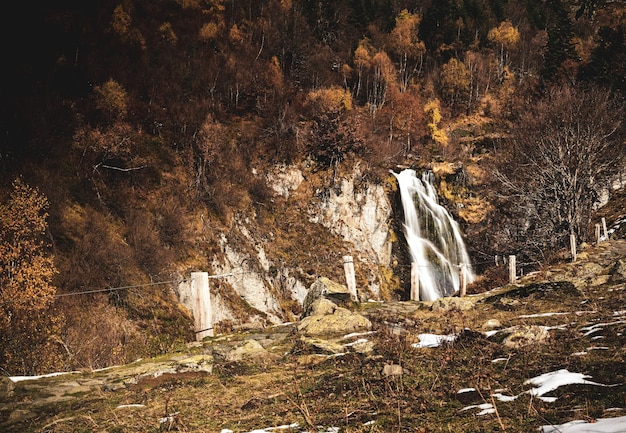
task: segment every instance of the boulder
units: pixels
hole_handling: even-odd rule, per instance
[[[506,334],[506,336],[502,342],[505,347],[516,349],[538,343],[544,343],[549,337],[549,332],[545,326],[529,325],[520,325],[505,329],[499,332]]]
[[[435,300],[430,309],[435,312],[445,312],[454,310],[461,311],[466,311],[472,309],[474,305],[474,303],[471,299],[467,298],[455,297],[443,297]]]
[[[375,343],[372,341],[368,340],[366,341],[358,341],[354,343],[349,346],[354,352],[366,355],[372,354],[375,348]]]
[[[312,348],[315,353],[322,354],[336,354],[345,353],[345,349],[343,345],[333,342],[316,338],[301,337],[300,342],[305,346]]]
[[[12,397],[15,388],[15,384],[10,378],[5,376],[1,376],[0,379],[0,399],[4,399]]]
[[[231,349],[226,356],[227,361],[261,360],[272,360],[275,356],[271,354],[258,342],[252,339],[247,339],[237,346]]]
[[[308,316],[317,316],[328,315],[333,314],[338,307],[335,303],[325,298],[319,298],[313,302],[310,307],[310,311]]]
[[[373,324],[366,318],[358,313],[354,313],[342,307],[336,307],[332,314],[309,316],[302,319],[298,326],[298,331],[305,335],[339,335],[370,330]]]
[[[346,286],[335,282],[325,277],[321,277],[312,284],[303,302],[303,312],[301,317],[306,317],[312,314],[313,310],[313,304],[319,299],[324,298],[338,305],[347,305],[351,300],[351,294]]]
[[[200,354],[192,356],[183,358],[184,359],[177,360],[178,364],[177,368],[178,372],[201,371],[208,373],[212,373],[214,358],[213,360],[213,356],[206,354]]]
[[[403,372],[403,369],[401,365],[395,364],[385,364],[382,372],[383,376],[389,378],[389,377],[393,378],[397,378],[402,376]]]
[[[612,266],[610,273],[610,283],[616,283],[621,282],[626,280],[626,259],[620,259]]]
[[[486,331],[489,331],[501,328],[502,326],[501,322],[497,319],[489,319],[482,325],[482,329]]]

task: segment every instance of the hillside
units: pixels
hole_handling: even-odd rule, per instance
[[[195,270],[223,276],[210,281],[216,333],[268,327],[298,319],[309,287],[321,276],[342,281],[342,256],[354,255],[357,282],[364,299],[393,302],[409,299],[411,257],[407,251],[397,187],[389,171],[405,168],[433,172],[440,200],[461,226],[479,281],[470,291],[483,292],[503,283],[503,269],[493,268],[494,258],[516,254],[524,274],[557,260],[573,233],[580,242],[593,242],[596,205],[625,186],[624,44],[626,7],[625,1],[405,0],[262,0],[137,0],[85,2],[65,1],[20,3],[2,18],[3,78],[0,83],[0,369],[3,376],[102,368],[171,352],[194,339],[192,317],[179,303],[179,289]]]
[[[570,432],[564,424],[576,419],[607,432],[624,431],[626,379],[625,325],[626,241],[619,239],[584,248],[576,263],[563,262],[486,293],[431,303],[392,302],[352,305],[352,309],[371,320],[371,325],[347,336],[347,320],[332,333],[319,334],[297,322],[251,332],[226,334],[181,348],[171,354],[98,371],[78,372],[44,378],[13,378],[15,383],[3,381],[0,424],[6,432],[142,431],[229,432],[274,431],[297,432],[383,432],[394,431],[443,432],[508,431],[513,432],[546,431]],[[622,420],[608,425],[608,419]]]

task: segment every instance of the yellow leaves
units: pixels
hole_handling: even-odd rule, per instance
[[[470,83],[470,73],[466,65],[455,58],[451,58],[447,63],[443,65],[443,69],[441,79],[441,83],[443,92],[448,95],[453,95],[455,94],[469,91]]]
[[[13,183],[13,190],[10,197],[6,203],[0,205],[0,301],[10,301],[11,305],[6,305],[0,311],[0,319],[8,319],[2,315],[8,314],[9,322],[12,314],[27,308],[41,309],[47,307],[52,300],[50,296],[54,294],[56,290],[50,283],[53,276],[56,272],[53,262],[52,256],[46,253],[45,234],[47,227],[47,214],[48,200],[36,189],[32,188],[24,183],[18,178]]]
[[[352,109],[352,100],[351,93],[345,89],[337,86],[333,86],[331,87],[310,91],[306,99],[320,111],[325,112],[339,112]]]
[[[374,67],[375,71],[375,75],[383,79],[385,83],[390,84],[395,83],[396,71],[392,61],[387,54],[383,51],[378,51],[372,59],[372,63]]]
[[[497,27],[490,30],[488,34],[488,40],[493,43],[501,45],[507,50],[511,50],[515,48],[519,42],[520,36],[519,32],[517,28],[513,26],[511,22],[507,20],[503,22]]]
[[[122,5],[119,5],[115,7],[111,21],[111,25],[113,32],[121,38],[125,38],[130,32],[132,20],[130,16],[124,9]]]
[[[214,22],[209,22],[204,24],[201,28],[199,32],[199,39],[204,42],[207,42],[215,39],[218,34],[219,30],[218,24]]]
[[[177,44],[178,38],[174,31],[172,26],[170,22],[165,22],[159,27],[159,31],[162,40],[173,46]]]
[[[110,24],[112,32],[123,42],[135,45],[144,51],[146,47],[146,43],[144,38],[140,31],[132,26],[132,19],[129,12],[127,12],[121,4],[114,9]]]
[[[94,90],[96,105],[99,109],[106,113],[113,119],[120,119],[125,117],[127,113],[127,94],[124,88],[120,84],[110,78],[109,80],[100,86],[96,86]]]
[[[365,38],[360,41],[358,46],[355,50],[354,55],[354,63],[356,67],[361,69],[369,67],[371,60],[371,53],[373,49],[370,44],[369,39]]]
[[[403,9],[396,19],[396,25],[390,35],[390,43],[393,51],[400,55],[405,55],[409,57],[416,57],[425,52],[425,46],[423,42],[419,40],[417,36],[421,17],[417,14],[409,13],[407,9]]]
[[[229,39],[235,46],[239,46],[243,45],[245,39],[245,35],[243,31],[238,28],[237,24],[233,24],[229,32]]]
[[[105,129],[93,128],[82,128],[77,131],[74,137],[74,146],[84,152],[89,150],[95,153],[105,153],[109,156],[124,157],[136,157],[133,153],[134,142],[133,141],[133,130],[131,126],[125,123],[117,122],[110,127]]]
[[[439,194],[447,200],[458,205],[459,205],[458,216],[465,221],[471,224],[477,224],[483,221],[493,209],[493,205],[487,200],[470,194],[466,188],[462,187],[456,187],[442,180],[439,186]]]
[[[429,129],[431,138],[436,143],[444,146],[448,144],[448,137],[444,130],[439,129],[439,124],[442,118],[440,110],[440,102],[437,98],[428,102],[424,107],[424,111],[429,117],[427,125]]]

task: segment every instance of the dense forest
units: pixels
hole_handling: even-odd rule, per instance
[[[545,260],[546,253],[566,246],[570,233],[588,239],[591,213],[603,185],[624,170],[624,96],[626,92],[626,2],[605,0],[260,0],[135,0],[87,2],[64,0],[55,2],[17,3],[14,12],[3,14],[3,75],[0,104],[0,372],[12,374],[108,365],[148,353],[159,353],[191,338],[185,318],[163,292],[154,296],[112,291],[71,297],[66,294],[173,279],[172,273],[216,254],[212,233],[227,227],[240,212],[271,212],[273,193],[262,173],[274,165],[304,164],[331,181],[348,165],[361,160],[367,182],[381,182],[396,165],[423,167],[449,161],[455,168],[445,194],[464,223],[474,254],[493,255],[514,249],[530,260]],[[474,170],[467,169],[469,161],[481,160]]]

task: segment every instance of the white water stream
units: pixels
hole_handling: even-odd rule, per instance
[[[398,174],[391,171],[398,181],[405,218],[404,228],[406,238],[413,262],[417,264],[418,268],[420,292],[419,300],[429,301],[454,294],[460,288],[460,270],[465,269],[467,283],[473,282],[474,278],[468,254],[458,225],[444,207],[439,205],[436,191],[433,185],[434,177],[433,172],[424,172],[420,180],[413,169],[405,169]]]

